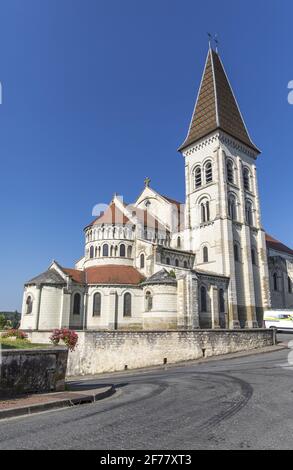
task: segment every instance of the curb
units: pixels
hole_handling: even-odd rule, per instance
[[[67,393],[72,394],[72,398],[61,399],[45,403],[39,403],[41,404],[22,406],[24,407],[11,408],[0,410],[0,420],[5,419],[17,417],[26,416],[41,412],[60,409],[85,404],[93,403],[100,400],[107,398],[113,395],[116,391],[114,385],[107,387],[103,387],[103,391],[99,392],[95,391],[91,394],[90,390],[84,393],[80,392],[69,392]]]

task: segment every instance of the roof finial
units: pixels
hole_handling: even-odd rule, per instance
[[[144,181],[145,187],[149,187],[150,185],[151,179],[148,177],[146,177]]]
[[[209,49],[211,49],[211,45],[212,37],[211,33],[208,32],[207,34],[209,39],[208,38]]]
[[[217,32],[214,36],[215,48],[217,54],[218,52],[218,47],[219,43],[218,36]]]
[[[213,42],[215,45],[215,50],[218,54],[218,47],[219,43],[218,38],[218,33],[214,34],[214,36],[210,33],[208,32],[207,34],[209,39],[208,41],[209,45],[209,49],[213,48],[212,47]]]

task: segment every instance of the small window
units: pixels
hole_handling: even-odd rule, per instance
[[[209,201],[205,200],[207,201],[202,202],[201,205],[201,221],[202,223],[209,222],[210,220],[210,210]]]
[[[131,313],[132,305],[131,306],[132,302],[131,294],[129,293],[125,293],[124,297],[123,308],[123,316],[126,317],[130,317],[132,312]]]
[[[239,248],[237,244],[234,244],[234,257],[235,261],[237,261],[238,263],[239,259]]]
[[[179,235],[177,238],[177,248],[180,248],[181,246],[181,239]]]
[[[194,178],[195,184],[195,188],[197,188],[201,187],[202,183],[201,170],[200,166],[197,166],[194,171]]]
[[[207,312],[207,292],[205,287],[203,286],[202,286],[200,291],[201,307],[201,312]]]
[[[245,215],[246,223],[249,225],[253,225],[252,205],[253,204],[249,201],[246,201],[245,206]]]
[[[94,294],[93,303],[93,316],[100,316],[101,314],[101,293],[96,293]]]
[[[288,275],[288,293],[290,293],[291,295],[292,291],[292,282],[290,277]]]
[[[178,267],[179,265],[179,260],[177,259],[175,259],[175,266]]]
[[[236,202],[235,197],[231,195],[229,198],[228,205],[228,213],[229,217],[233,220],[236,220]]]
[[[26,314],[28,314],[32,313],[33,305],[32,297],[30,296],[28,296],[26,300]]]
[[[170,259],[168,256],[166,259],[166,264],[169,265],[170,265]]]
[[[141,254],[140,257],[140,269],[144,269],[145,265],[145,258],[144,254]]]
[[[146,306],[146,311],[151,311],[153,306],[153,300],[152,295],[150,291],[147,291],[145,296]]]
[[[204,263],[208,262],[208,247],[204,246],[203,249],[203,262],[206,262]]]
[[[274,273],[273,276],[273,285],[274,291],[278,291],[278,278],[277,273]]]
[[[80,315],[81,299],[81,295],[78,293],[77,292],[74,296],[73,309],[73,314],[76,315]]]
[[[128,246],[127,251],[127,257],[130,258],[132,257],[132,247],[130,246]]]
[[[224,291],[223,289],[219,289],[219,309],[220,313],[224,313],[225,311],[225,304]]]
[[[227,160],[226,168],[227,172],[227,178],[228,182],[233,184],[234,182],[234,175],[233,164],[231,160]]]
[[[248,168],[244,167],[243,172],[243,179],[244,189],[249,191],[250,189],[250,174]]]
[[[94,258],[94,246],[91,246],[90,249],[90,258]]]
[[[188,264],[187,261],[184,261],[184,268],[188,269],[186,268],[188,268]]]
[[[109,248],[108,244],[104,244],[103,247],[103,255],[104,257],[108,257],[109,255]]]
[[[125,246],[126,245],[122,244],[120,246],[120,257],[125,257],[126,253]]]
[[[212,168],[212,164],[211,162],[207,162],[205,165],[205,180],[206,184],[211,183],[213,180]]]
[[[251,249],[251,254],[252,264],[255,265],[256,265],[256,252],[254,248]]]

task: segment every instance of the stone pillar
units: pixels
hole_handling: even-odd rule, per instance
[[[114,289],[110,291],[109,302],[109,309],[110,317],[109,328],[112,329],[118,329],[118,302],[117,293]]]
[[[210,287],[211,305],[212,325],[212,329],[215,329],[220,328],[219,309],[219,292],[217,286],[212,286]]]

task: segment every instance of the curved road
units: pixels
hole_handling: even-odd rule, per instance
[[[123,373],[81,382],[76,385],[88,388],[107,383],[116,383],[117,393],[113,396],[95,404],[87,405],[4,421],[0,422],[0,449],[196,449],[289,449],[293,447],[292,437],[293,429],[293,365],[288,364],[288,348],[270,353],[207,362],[199,364],[195,363],[136,373],[132,372]],[[279,335],[284,340],[293,340],[293,336]]]

